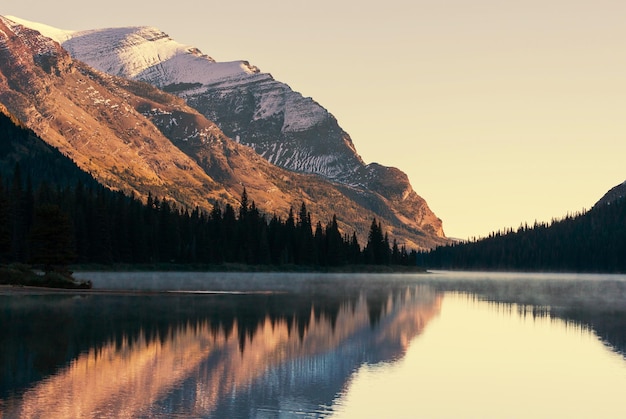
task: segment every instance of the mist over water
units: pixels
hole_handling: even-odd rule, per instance
[[[94,293],[1,293],[0,369],[0,410],[5,417],[41,417],[45,413],[63,417],[115,417],[129,414],[133,417],[329,417],[458,417],[462,416],[505,417],[552,417],[560,412],[569,412],[568,417],[589,417],[594,411],[604,417],[622,417],[625,412],[620,394],[626,386],[626,280],[625,276],[461,273],[439,272],[425,275],[407,274],[178,273],[81,273],[76,276],[93,280]],[[582,407],[564,395],[588,394]]]
[[[351,290],[371,289],[382,290],[391,289],[399,285],[415,285],[420,275],[410,274],[338,274],[316,273],[293,273],[283,272],[279,273],[195,272],[80,272],[75,274],[76,279],[87,279],[92,280],[94,289],[103,290],[180,291],[259,291],[292,292],[299,293],[313,291],[320,293],[325,292],[331,294]]]
[[[465,291],[480,295],[485,298],[513,302],[523,302],[536,305],[565,304],[598,305],[626,309],[626,275],[588,274],[463,272],[435,271],[428,274],[379,274],[272,273],[166,272],[79,272],[74,275],[79,279],[91,279],[96,290],[177,291],[233,291],[254,292],[263,291],[286,292],[307,292],[312,290],[319,292],[353,289],[388,289],[395,286],[418,284],[427,284],[439,290]]]

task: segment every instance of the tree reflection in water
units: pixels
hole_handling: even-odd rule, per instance
[[[23,296],[6,301],[3,323],[9,325],[2,338],[3,389],[4,409],[8,416],[37,417],[45,414],[60,417],[92,416],[104,412],[111,416],[168,416],[175,413],[190,416],[248,417],[250,409],[283,410],[290,399],[298,399],[298,409],[307,405],[311,412],[330,403],[359,365],[393,360],[402,356],[411,341],[439,311],[441,297],[424,285],[368,292],[356,289],[334,295],[322,294],[183,295],[151,296],[91,295],[87,297],[61,296]]]

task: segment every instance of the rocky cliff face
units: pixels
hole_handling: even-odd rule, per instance
[[[353,196],[360,197],[362,204],[376,213],[393,215],[398,221],[423,232],[441,238],[445,237],[441,222],[412,188],[406,175],[397,169],[363,162],[349,136],[330,113],[311,98],[306,98],[247,62],[217,62],[195,48],[177,43],[158,29],[147,27],[136,27],[70,32],[22,21],[59,41],[72,56],[110,74],[147,82],[184,99],[190,105],[216,124],[230,138],[253,149],[271,163],[295,172],[316,174],[338,183]]]
[[[427,247],[442,241],[436,234],[422,228],[416,223],[404,223],[391,208],[392,201],[384,197],[343,184],[332,182],[315,175],[291,172],[273,165],[249,148],[231,140],[212,122],[177,98],[145,83],[136,82],[105,74],[71,58],[58,44],[34,31],[0,17],[0,101],[9,113],[35,132],[45,141],[72,159],[78,167],[91,174],[103,185],[142,197],[150,193],[168,198],[186,207],[199,207],[209,211],[214,202],[236,204],[244,186],[259,208],[269,214],[276,213],[284,217],[290,206],[305,201],[314,218],[326,222],[336,213],[342,229],[348,233],[355,230],[363,244],[372,217],[379,218],[393,237],[410,247]]]

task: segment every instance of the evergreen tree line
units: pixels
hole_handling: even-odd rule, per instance
[[[118,192],[114,192],[99,185],[52,186],[44,181],[35,190],[30,180],[23,181],[20,166],[16,165],[12,179],[0,182],[0,261],[31,263],[51,268],[57,265],[98,263],[153,264],[159,263],[196,264],[296,265],[330,267],[354,264],[382,264],[415,265],[416,252],[409,254],[404,247],[400,248],[395,242],[391,245],[379,222],[373,219],[367,245],[362,250],[355,233],[342,235],[335,216],[325,226],[319,221],[314,225],[304,202],[296,215],[292,209],[284,220],[276,214],[268,219],[248,198],[244,189],[239,207],[215,205],[210,214],[196,208],[192,211],[178,207],[170,201],[149,196],[146,204]]]
[[[536,223],[532,226],[524,225],[515,230],[511,229],[490,234],[486,238],[439,247],[429,252],[421,252],[418,256],[419,264],[428,268],[445,269],[498,270],[584,272],[626,272],[626,199],[622,198],[609,204],[598,205],[586,212],[574,215],[569,215],[560,220],[554,220],[550,223]]]
[[[318,221],[314,226],[304,203],[296,215],[292,209],[284,220],[275,214],[270,218],[260,212],[244,192],[239,208],[216,205],[210,213],[179,208],[167,200],[150,196],[147,205],[134,198],[104,188],[89,175],[81,170],[68,158],[49,146],[15,119],[0,112],[0,263],[18,262],[39,264],[49,268],[70,263],[126,263],[135,264],[178,263],[218,264],[227,263],[281,265],[338,266],[349,264],[394,264],[415,265],[416,251],[409,253],[395,242],[391,245],[380,224],[373,220],[367,244],[362,250],[354,233],[348,236],[341,233],[335,217],[324,225]]]

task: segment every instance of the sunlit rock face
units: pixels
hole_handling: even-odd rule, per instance
[[[418,247],[426,247],[445,242],[442,222],[430,209],[425,201],[412,188],[406,174],[398,169],[375,164],[365,164],[359,155],[351,138],[340,126],[334,116],[314,100],[303,96],[246,61],[217,62],[194,47],[180,44],[158,29],[149,27],[137,27],[101,29],[78,32],[64,31],[43,25],[15,19],[58,41],[73,57],[109,74],[146,82],[182,98],[190,105],[216,124],[230,138],[253,149],[271,164],[296,172],[314,174],[340,184],[344,193],[377,216],[391,221],[390,228],[402,226],[416,231],[423,238],[406,242],[410,245],[417,241]]]
[[[235,320],[232,326],[211,324],[207,319],[173,327],[164,335],[147,339],[144,333],[110,342],[81,354],[66,367],[27,390],[19,401],[10,401],[2,407],[7,417],[35,418],[40,417],[167,417],[178,415],[193,417],[231,417],[248,416],[250,408],[261,407],[277,412],[289,404],[289,399],[294,397],[314,408],[331,404],[334,397],[346,384],[352,373],[361,365],[395,360],[403,356],[410,341],[420,334],[432,318],[440,312],[441,297],[428,289],[419,287],[395,292],[372,299],[362,293],[357,299],[343,302],[335,312],[327,312],[311,306],[309,319],[295,316],[264,316],[243,324]]]

